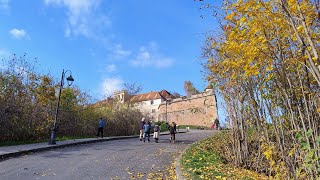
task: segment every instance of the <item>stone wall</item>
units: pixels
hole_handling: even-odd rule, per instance
[[[173,121],[180,125],[187,125],[204,126],[211,127],[213,122],[217,117],[217,110],[215,94],[214,95],[213,90],[210,89],[200,94],[194,95],[190,97],[185,97],[173,99],[171,102],[164,102],[159,105],[159,115],[158,119],[164,121],[169,120],[167,121],[171,123]]]

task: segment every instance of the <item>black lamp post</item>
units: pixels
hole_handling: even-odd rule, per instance
[[[58,128],[57,123],[58,114],[60,102],[60,98],[62,89],[64,85],[64,78],[66,73],[69,72],[70,72],[70,76],[66,78],[67,80],[68,86],[72,86],[70,85],[72,84],[74,80],[71,74],[72,74],[70,70],[66,70],[65,72],[63,68],[62,75],[60,85],[59,93],[58,98],[58,100],[56,108],[55,116],[54,125],[53,129],[51,129],[51,135],[49,143],[49,145],[53,145],[56,144],[56,141],[55,141],[57,129]]]
[[[168,113],[167,109],[168,103],[170,105],[171,104],[171,100],[166,99],[166,121],[168,124]]]
[[[166,121],[168,124],[168,117],[167,110],[167,106],[168,104],[166,99]]]

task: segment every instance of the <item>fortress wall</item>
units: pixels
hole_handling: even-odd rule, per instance
[[[159,120],[166,121],[166,113],[169,122],[175,121],[178,125],[189,125],[204,126],[211,127],[212,124],[215,118],[217,118],[217,112],[215,95],[211,92],[206,92],[201,94],[193,95],[190,97],[175,98],[172,102],[167,102],[167,106],[165,102],[164,102],[159,105]]]

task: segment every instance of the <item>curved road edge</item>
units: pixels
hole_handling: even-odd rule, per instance
[[[180,159],[181,161],[182,156],[186,151],[188,149],[194,144],[196,144],[194,143],[192,144],[190,144],[192,145],[188,147],[183,150],[183,151],[176,160],[176,165],[175,170],[176,168],[176,174],[177,180],[185,180],[184,176],[182,175],[181,168]]]
[[[181,164],[180,162],[183,154],[192,146],[200,141],[202,140],[200,140],[191,144],[189,145],[191,146],[186,147],[176,160],[175,167],[177,180],[186,180],[186,179],[183,175],[181,169]]]

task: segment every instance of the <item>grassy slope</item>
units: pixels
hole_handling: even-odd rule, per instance
[[[242,180],[251,179],[271,179],[266,176],[261,174],[260,174],[244,169],[235,167],[230,164],[226,164],[223,159],[219,155],[215,149],[214,143],[214,137],[209,138],[197,143],[193,145],[188,149],[186,151],[182,156],[181,160],[182,171],[184,176],[188,179],[244,179]],[[213,136],[220,135],[217,134]]]

